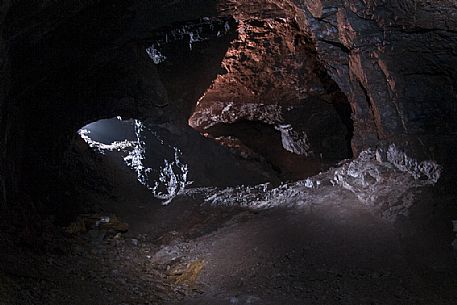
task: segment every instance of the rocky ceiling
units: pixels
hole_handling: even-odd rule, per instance
[[[187,124],[223,144],[256,153],[266,149],[261,143],[246,143],[245,135],[257,124],[262,132],[249,136],[271,141],[280,141],[273,128],[290,135],[291,129],[303,142],[301,148],[310,146],[315,158],[342,159],[369,147],[396,143],[418,158],[436,159],[452,172],[456,169],[452,156],[456,153],[457,117],[457,4],[453,1],[373,0],[359,1],[269,0],[127,1],[78,0],[54,1],[2,1],[0,9],[0,132],[1,200],[7,204],[23,197],[43,198],[67,175],[61,161],[77,130],[88,122],[118,115],[141,118],[157,123],[171,122],[184,130]],[[270,158],[270,163],[282,167],[277,162],[284,157]]]

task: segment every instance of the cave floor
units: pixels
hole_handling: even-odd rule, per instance
[[[184,196],[176,198],[169,206],[163,206],[152,198],[130,175],[117,168],[112,168],[111,182],[117,186],[110,198],[95,193],[92,198],[107,215],[116,215],[130,226],[127,233],[109,235],[95,230],[52,241],[54,246],[42,253],[17,252],[13,247],[2,250],[0,275],[2,284],[0,288],[3,304],[105,304],[133,305],[142,304],[428,304],[456,304],[457,295],[456,263],[450,252],[440,246],[433,234],[419,236],[391,222],[387,222],[360,205],[352,193],[346,192],[336,200],[313,206],[259,210],[202,205],[201,201]]]

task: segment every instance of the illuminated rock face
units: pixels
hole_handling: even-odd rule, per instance
[[[420,158],[434,158],[455,168],[455,163],[449,161],[456,152],[455,134],[457,129],[457,98],[455,94],[456,81],[457,47],[456,21],[457,9],[452,1],[391,1],[380,4],[375,1],[354,2],[293,0],[286,1],[261,0],[248,2],[232,0],[224,2],[220,5],[224,14],[230,14],[240,20],[239,33],[222,64],[227,73],[218,76],[199,102],[189,122],[191,126],[204,128],[216,122],[230,123],[240,119],[257,120],[271,124],[272,120],[294,125],[298,121],[284,119],[279,107],[286,105],[295,113],[300,105],[306,109],[305,100],[312,98],[334,101],[335,93],[341,91],[350,104],[354,132],[351,143],[355,155],[366,148],[393,143],[398,143],[410,153]],[[318,127],[307,122],[295,128],[306,133],[312,141],[312,129],[326,130],[326,125]],[[272,103],[276,109],[264,111],[258,109]],[[316,151],[326,151],[316,143],[311,143]],[[334,81],[334,87],[330,87],[326,77]],[[301,37],[302,45],[297,44],[297,37]],[[278,61],[285,70],[277,69]],[[331,112],[318,110],[319,114]],[[333,139],[332,146],[339,146]]]
[[[388,147],[387,151],[370,149],[362,151],[357,158],[338,167],[304,180],[282,185],[278,187],[273,187],[268,183],[250,187],[242,187],[211,190],[197,190],[196,193],[201,192],[206,203],[219,206],[240,206],[252,209],[266,209],[276,207],[307,206],[315,204],[319,205],[334,202],[339,202],[344,196],[344,190],[348,190],[353,193],[361,204],[370,207],[372,211],[391,221],[395,220],[399,215],[408,215],[410,208],[420,195],[420,189],[437,183],[441,175],[442,168],[433,161],[427,161],[419,162],[408,156],[393,144]]]
[[[238,22],[237,35],[231,44],[221,64],[224,73],[219,74],[197,103],[193,112],[189,119],[189,125],[205,134],[236,138],[246,146],[263,156],[282,172],[287,171],[306,160],[339,160],[351,157],[350,142],[352,127],[349,104],[334,81],[329,77],[317,57],[314,45],[309,36],[299,24],[296,17],[300,12],[293,6],[279,6],[270,1],[259,1],[252,3],[240,1],[227,1],[225,14],[233,15]],[[263,132],[265,147],[260,147],[253,142],[257,140],[243,136],[251,131],[241,128],[242,124],[232,125],[243,121],[264,123],[272,126],[280,137],[280,141],[274,140],[272,136],[266,137],[267,131]],[[265,156],[265,150],[273,150],[275,145],[290,153],[275,152],[276,156]],[[272,160],[289,159],[290,167]],[[254,126],[244,124],[245,128],[249,129]],[[307,171],[301,178],[311,173]]]

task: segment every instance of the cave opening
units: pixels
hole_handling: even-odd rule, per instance
[[[326,170],[341,161],[352,157],[350,146],[352,131],[351,113],[345,100],[340,99],[335,105],[317,100],[307,101],[306,105],[298,105],[290,107],[277,116],[284,120],[273,124],[243,118],[230,123],[216,123],[197,132],[187,128],[183,130],[172,124],[159,124],[133,119],[124,120],[120,117],[95,121],[84,126],[78,130],[78,134],[90,148],[105,158],[105,166],[119,166],[132,174],[130,178],[134,179],[150,192],[151,198],[155,198],[167,205],[177,196],[183,194],[186,189],[205,187],[253,185],[260,183],[270,183],[274,185],[306,179]],[[183,139],[183,135],[201,144],[196,147]],[[257,110],[260,115],[268,115],[269,108]]]
[[[236,186],[269,183],[274,185],[306,179],[337,165],[340,161],[353,158],[351,143],[354,131],[351,107],[347,98],[321,64],[312,41],[294,21],[275,17],[267,22],[256,18],[241,21],[231,17],[206,17],[157,29],[144,43],[144,51],[153,65],[156,81],[149,81],[157,92],[158,102],[154,102],[155,113],[143,115],[145,122],[135,119],[123,121],[120,117],[96,121],[81,128],[78,133],[90,147],[105,155],[114,155],[136,174],[136,178],[154,197],[168,203],[187,188]],[[187,118],[189,127],[181,125],[183,118]]]
[[[99,143],[107,145],[113,144],[115,142],[124,141],[128,142],[135,141],[136,137],[133,119],[127,120],[123,120],[120,116],[115,118],[99,120],[88,124],[78,130],[78,134],[90,144],[90,140],[94,143]]]
[[[166,206],[173,198],[182,193],[188,184],[188,166],[182,159],[182,153],[178,146],[170,146],[160,133],[160,129],[145,125],[141,120],[135,119],[124,120],[119,116],[115,118],[99,120],[88,124],[78,130],[79,136],[97,153],[103,156],[105,167],[115,166],[119,169],[118,173],[136,180],[148,190],[153,198],[160,200]]]

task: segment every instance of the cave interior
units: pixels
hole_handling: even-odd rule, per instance
[[[0,304],[119,304],[457,304],[457,161],[457,2],[450,0],[325,1],[321,0],[131,0],[8,0],[0,2]]]

